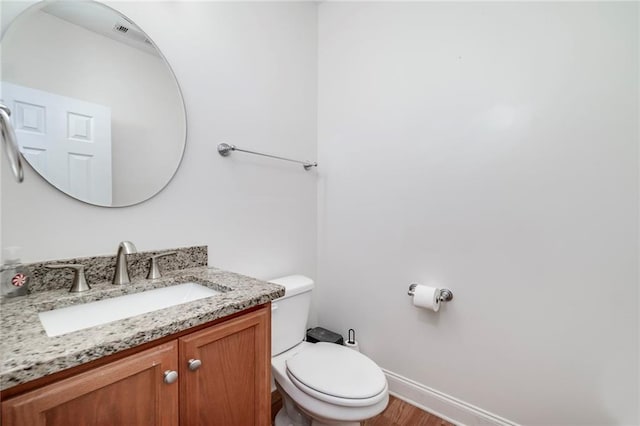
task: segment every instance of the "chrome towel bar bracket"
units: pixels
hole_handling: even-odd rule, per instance
[[[271,158],[302,164],[304,169],[308,171],[313,167],[317,167],[317,162],[303,161],[296,160],[274,155],[262,153],[254,151],[239,148],[234,145],[222,142],[224,143],[218,144],[217,149],[219,154],[225,157],[229,155],[232,151],[236,151],[248,153]]]
[[[453,293],[448,289],[441,289],[440,292],[440,297],[439,295],[440,302],[448,302],[452,300],[453,298]],[[415,292],[415,288],[416,288],[418,284],[416,283],[412,283],[409,287],[408,295],[410,296],[414,296]]]

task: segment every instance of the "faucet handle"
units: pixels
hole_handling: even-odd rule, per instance
[[[173,255],[177,253],[176,251],[171,251],[173,252],[168,252],[150,256],[150,266],[148,274],[146,279],[156,279],[161,277],[161,273],[159,269],[157,259],[170,255]]]
[[[84,270],[84,265],[80,264],[53,264],[49,265],[44,265],[48,268],[53,269],[74,269],[74,276],[70,292],[82,292],[90,290],[90,287],[86,280]]]

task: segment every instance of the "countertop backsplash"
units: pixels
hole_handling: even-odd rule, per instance
[[[85,266],[85,276],[89,285],[112,280],[115,271],[116,255],[114,249],[114,255],[75,258],[25,264],[31,273],[29,288],[29,293],[70,288],[73,277],[73,271],[68,269],[49,269],[45,265],[60,264],[81,264]],[[131,280],[145,278],[150,268],[150,256],[168,252],[175,251],[176,255],[171,255],[157,259],[160,270],[164,273],[176,270],[207,266],[208,262],[208,251],[207,246],[193,246],[189,247],[140,252],[127,255],[127,260],[129,273]]]

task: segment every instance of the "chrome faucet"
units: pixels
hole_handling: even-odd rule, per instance
[[[133,243],[129,241],[123,241],[119,243],[116,259],[115,272],[114,277],[112,281],[113,284],[120,285],[130,283],[130,281],[126,256],[128,254],[136,253],[137,249]]]

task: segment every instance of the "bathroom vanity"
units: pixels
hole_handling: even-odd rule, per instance
[[[270,424],[270,336],[271,300],[284,295],[283,287],[237,274],[203,267],[171,271],[161,280],[135,280],[128,286],[114,286],[108,283],[96,285],[84,295],[71,295],[62,290],[37,293],[3,306],[3,343],[1,351],[2,425],[58,425],[81,424],[104,425],[122,424],[151,425],[265,425]],[[52,309],[62,306],[174,285],[192,280],[220,291],[217,295],[54,337],[47,336],[36,315],[45,307]]]

